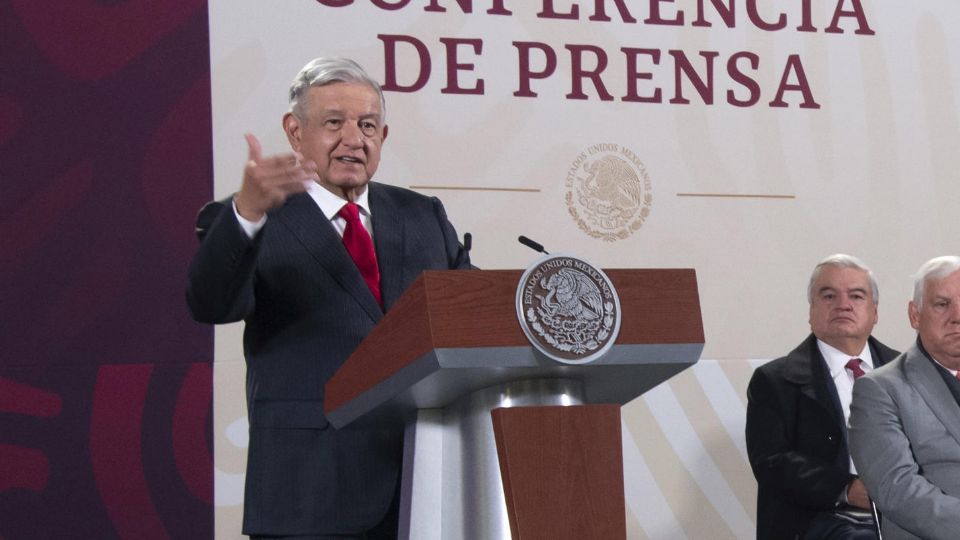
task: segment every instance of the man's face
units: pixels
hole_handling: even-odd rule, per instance
[[[918,331],[923,347],[938,361],[951,369],[960,369],[960,270],[940,279],[930,279],[926,281],[922,304],[920,308],[911,301],[908,309],[911,326]]]
[[[859,354],[859,350],[851,351],[846,349],[854,345],[861,347],[872,331],[878,319],[877,307],[872,296],[872,290],[868,274],[859,268],[832,266],[828,265],[823,267],[812,288],[812,297],[810,305],[809,320],[812,332],[820,339],[830,345],[849,354]]]
[[[361,193],[379,166],[381,147],[387,135],[387,128],[383,123],[381,106],[378,94],[370,86],[360,83],[334,83],[325,86],[308,88],[301,100],[300,117],[289,112],[284,118],[284,128],[293,149],[301,153],[305,159],[314,161],[317,165],[321,186],[343,198],[347,192]]]

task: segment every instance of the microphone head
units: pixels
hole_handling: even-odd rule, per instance
[[[464,235],[463,242],[463,246],[465,251],[470,251],[472,246],[472,234],[468,232],[467,231]]]
[[[538,252],[547,253],[542,245],[526,237],[527,236],[520,235],[517,240],[522,244]]]

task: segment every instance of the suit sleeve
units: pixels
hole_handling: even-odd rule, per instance
[[[882,383],[870,377],[862,377],[854,386],[850,422],[850,440],[852,456],[862,479],[881,512],[900,527],[922,538],[932,540],[956,540],[960,526],[960,499],[946,494],[922,475],[900,417],[898,402]]]
[[[453,226],[449,221],[442,203],[437,197],[431,197],[435,216],[440,225],[444,240],[444,246],[447,256],[449,269],[469,269],[473,267],[470,262],[469,253],[460,242],[456,231]]]
[[[833,508],[850,478],[849,474],[841,473],[824,460],[798,450],[798,431],[795,421],[797,414],[797,393],[773,381],[774,376],[761,368],[754,372],[747,390],[748,400],[746,427],[746,440],[749,460],[761,491],[768,494],[776,493],[800,506],[815,510],[827,510]]]
[[[229,199],[222,201],[209,203],[198,213],[197,228],[200,245],[190,265],[186,295],[189,308],[195,321],[211,323],[224,323],[242,320],[254,310],[254,292],[253,287],[258,238],[262,237],[262,230],[255,240],[248,238],[236,218]]]

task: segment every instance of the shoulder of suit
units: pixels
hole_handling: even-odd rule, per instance
[[[217,201],[211,201],[205,204],[198,212],[198,220],[202,219],[215,217],[230,204],[230,198],[225,200]]]
[[[435,198],[403,187],[375,182],[370,182],[369,186],[371,191],[370,196],[382,197],[405,204],[418,203],[428,203]]]
[[[815,348],[816,339],[811,336],[806,339],[794,349],[785,356],[773,360],[756,369],[771,378],[786,380],[800,384],[808,383],[812,376],[810,367],[811,353],[811,348]]]
[[[223,212],[232,208],[232,198],[228,198],[220,201],[212,201],[207,203],[198,211],[195,223],[197,234],[202,237],[205,233],[210,228]]]
[[[873,348],[881,357],[883,363],[889,362],[901,354],[899,351],[887,346],[872,336],[870,336],[869,341]]]
[[[791,363],[792,359],[788,356],[784,356],[772,360],[756,368],[756,371],[772,374],[778,373],[782,371]]]
[[[902,353],[896,355],[891,359],[882,365],[869,372],[865,375],[875,380],[894,379],[902,378],[906,363],[920,360],[927,361],[922,352],[914,345]]]

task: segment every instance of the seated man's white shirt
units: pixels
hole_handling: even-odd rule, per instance
[[[851,356],[818,339],[818,347],[825,361],[836,388],[845,422],[849,426],[850,408],[854,379],[853,373],[845,368],[847,363],[851,358],[861,358],[861,369],[866,373],[873,371],[873,361],[871,352],[868,343],[857,356]],[[856,470],[851,458],[850,463],[850,472],[856,475]]]

